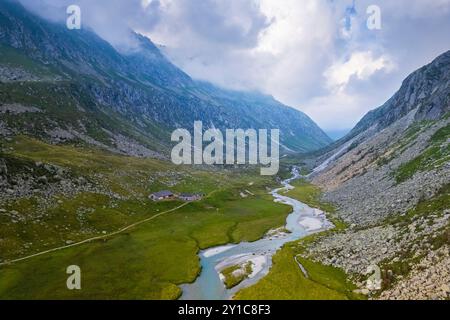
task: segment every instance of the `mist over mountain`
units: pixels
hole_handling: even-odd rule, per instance
[[[132,35],[139,45],[136,49],[119,51],[89,30],[68,30],[64,25],[44,20],[27,11],[17,2],[8,0],[0,3],[0,38],[1,52],[0,65],[2,70],[0,103],[8,108],[34,108],[32,123],[26,119],[30,112],[16,112],[2,120],[2,132],[31,134],[53,142],[74,141],[91,144],[116,152],[144,156],[156,156],[167,153],[170,146],[170,132],[176,128],[192,129],[195,120],[202,120],[206,127],[213,127],[223,130],[230,128],[280,129],[282,146],[287,150],[302,152],[316,150],[330,143],[331,139],[306,115],[282,104],[271,97],[255,93],[238,92],[221,89],[210,84],[195,81],[168,61],[150,39],[137,34]]]

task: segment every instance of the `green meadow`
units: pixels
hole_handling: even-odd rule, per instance
[[[288,192],[286,195],[303,202],[312,207],[322,209],[328,213],[328,217],[337,227],[333,230],[327,231],[321,234],[312,235],[298,241],[287,244],[274,255],[272,268],[267,276],[260,281],[255,285],[244,289],[237,293],[234,299],[241,300],[266,300],[270,299],[285,300],[348,300],[363,299],[363,297],[354,293],[356,286],[348,280],[347,274],[340,269],[329,266],[322,265],[322,264],[303,257],[304,250],[308,244],[324,234],[330,232],[338,232],[346,228],[344,223],[333,217],[334,209],[331,204],[323,203],[320,199],[321,192],[320,189],[304,181],[300,180],[294,182],[295,189]],[[300,263],[307,272],[308,276],[303,273],[298,263]]]
[[[352,292],[357,288],[347,280],[347,275],[341,270],[314,262],[310,260],[298,257],[298,259],[308,273],[309,278],[306,278],[295,260],[295,256],[302,253],[302,248],[296,243],[292,243],[283,247],[273,258],[273,265],[268,275],[255,285],[242,290],[233,298],[239,300],[269,300],[273,299],[280,300],[340,300],[359,299],[361,298]]]
[[[3,159],[18,166],[11,168],[16,171],[37,170],[36,163],[51,164],[69,169],[72,179],[82,178],[96,185],[97,189],[68,196],[57,192],[46,198],[38,192],[25,198],[0,204],[5,210],[16,210],[25,220],[13,223],[9,217],[1,216],[0,227],[0,259],[4,262],[62,246],[94,237],[102,237],[99,240],[49,253],[11,264],[0,266],[0,299],[177,299],[181,293],[179,285],[194,281],[201,269],[197,255],[199,250],[223,244],[257,240],[272,228],[283,226],[291,208],[274,202],[267,189],[276,186],[274,179],[260,176],[257,171],[245,171],[198,169],[175,167],[163,161],[125,157],[79,146],[54,146],[25,137],[20,137],[4,145]],[[167,189],[177,192],[201,192],[207,195],[202,201],[191,203],[171,212],[163,213],[183,204],[177,201],[155,203],[147,199],[150,192]],[[76,265],[81,268],[82,290],[69,291],[66,286],[66,267]],[[154,217],[157,217],[113,236],[108,235],[134,223]],[[243,199],[239,194],[244,190],[248,190],[255,195]]]
[[[46,199],[40,192],[20,199],[0,204],[5,210],[16,210],[25,220],[13,223],[8,217],[1,216],[0,220],[0,259],[5,262],[92,238],[97,240],[30,258],[22,261],[0,266],[0,299],[176,299],[181,295],[180,284],[194,282],[201,269],[197,254],[200,250],[224,244],[258,240],[271,229],[283,226],[291,208],[274,202],[268,191],[278,185],[273,178],[259,176],[259,171],[243,170],[174,167],[169,162],[114,155],[100,150],[70,145],[55,146],[25,137],[19,137],[3,146],[2,157],[14,173],[33,171],[39,177],[43,163],[67,169],[71,180],[83,179],[96,186],[95,190],[84,190],[71,195],[56,192]],[[302,257],[305,246],[320,234],[286,245],[273,257],[273,267],[268,275],[257,284],[238,293],[235,299],[294,299],[298,300],[331,299],[360,299],[353,292],[354,288],[343,271],[314,262]],[[334,207],[320,201],[321,190],[301,180],[293,183],[295,188],[286,195],[330,213],[329,217],[337,227],[334,232],[344,229],[345,225],[333,217]],[[153,202],[148,199],[149,193],[164,189],[180,192],[201,192],[207,196],[201,201],[190,203],[178,209],[183,203],[178,201]],[[66,268],[74,264],[81,268],[82,290],[68,290]],[[305,277],[298,265],[297,260],[307,270],[309,277]],[[243,198],[240,193],[247,190],[255,195]],[[118,234],[117,231],[137,223],[137,225]]]

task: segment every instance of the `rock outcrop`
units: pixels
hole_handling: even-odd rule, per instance
[[[450,50],[428,65],[415,72],[405,80],[400,90],[383,106],[369,113],[350,134],[319,158],[318,164],[325,161],[325,165],[311,175],[311,180],[325,190],[324,201],[334,203],[338,209],[337,215],[353,227],[346,231],[321,238],[309,248],[309,256],[328,265],[340,267],[352,275],[366,292],[363,281],[367,268],[372,265],[379,265],[383,273],[384,292],[380,297],[384,299],[445,299],[449,297],[447,292],[449,263],[448,250],[450,243],[450,196],[449,192],[450,174]],[[379,293],[371,292],[374,298]]]

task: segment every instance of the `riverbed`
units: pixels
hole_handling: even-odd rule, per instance
[[[181,300],[230,300],[240,290],[255,284],[269,273],[272,263],[272,257],[284,244],[298,240],[311,234],[326,230],[333,227],[332,223],[328,221],[324,212],[309,206],[299,201],[286,196],[286,192],[295,188],[290,183],[302,177],[297,168],[293,168],[292,177],[282,182],[283,187],[271,191],[274,201],[291,206],[293,210],[287,219],[285,228],[270,231],[264,238],[254,242],[245,242],[212,248],[199,253],[202,269],[201,273],[194,283],[181,286],[183,292]],[[220,271],[230,266],[240,265],[252,261],[253,271],[248,278],[232,289],[226,290]]]

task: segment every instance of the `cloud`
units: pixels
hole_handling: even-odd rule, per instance
[[[444,34],[450,30],[449,0],[439,0],[429,5],[421,0],[377,1],[382,13],[382,30],[367,30],[367,9],[374,1],[356,1],[354,7],[351,1],[297,0],[282,0],[240,1],[253,10],[234,11],[230,6],[221,7],[222,17],[213,19],[220,26],[228,24],[220,20],[243,21],[267,21],[254,28],[250,38],[233,35],[234,42],[222,37],[205,37],[204,33],[193,27],[191,17],[182,11],[189,9],[173,0],[172,4],[177,7],[177,23],[163,14],[162,24],[147,33],[154,39],[167,45],[167,52],[175,62],[195,78],[212,81],[223,86],[236,89],[256,89],[273,95],[283,102],[306,112],[325,129],[350,128],[367,112],[385,102],[399,87],[402,81],[408,74],[446,50],[450,48],[450,39]],[[186,30],[172,27],[181,22]],[[242,40],[248,44],[243,46]]]
[[[82,7],[83,22],[115,46],[130,46],[127,33],[130,28],[147,35],[156,43],[164,45],[164,51],[174,62],[194,78],[210,81],[227,88],[259,90],[273,95],[282,102],[304,111],[325,129],[350,129],[365,113],[386,101],[400,86],[403,79],[410,73],[450,48],[450,0],[376,0],[190,0],[20,0],[35,11],[52,19],[65,19],[64,6],[76,2]],[[367,25],[367,8],[374,3],[381,8],[382,30],[368,30]]]
[[[257,43],[259,33],[271,24],[260,11],[256,2],[247,0],[239,1],[227,1],[207,0],[197,1],[175,0],[160,0],[159,11],[159,16],[164,20],[154,28],[147,30],[141,30],[151,34],[160,41],[172,46],[185,46],[187,42],[193,40],[197,43],[209,43],[209,46],[214,46],[244,49],[254,47]]]
[[[339,91],[332,95],[317,96],[309,101],[308,105],[302,109],[314,119],[321,119],[320,123],[323,129],[327,130],[345,130],[353,127],[354,125],[355,118],[360,119],[366,114],[367,110],[364,106],[368,103],[369,99],[363,96],[347,94],[345,91]]]
[[[367,51],[365,52],[354,52],[348,60],[344,62],[339,62],[333,65],[325,72],[325,76],[327,79],[327,84],[331,89],[341,91],[345,90],[349,82],[353,79],[361,80],[364,81],[369,79],[374,73],[381,71],[388,73],[393,70],[394,64],[390,59],[390,58],[384,55],[374,59],[372,51]]]
[[[159,0],[57,0],[19,0],[25,7],[38,14],[48,19],[58,22],[65,22],[67,17],[66,8],[70,5],[75,4],[81,7],[82,21],[83,28],[91,28],[100,36],[112,44],[118,47],[126,47],[135,45],[129,33],[130,30],[152,30],[156,24],[160,23],[160,6],[161,4]]]

